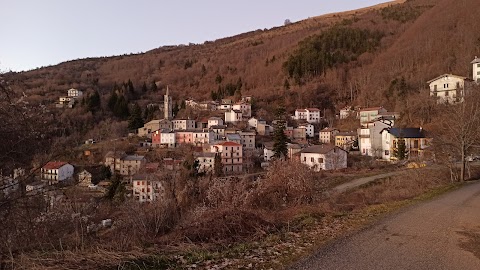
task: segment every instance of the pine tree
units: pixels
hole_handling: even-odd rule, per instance
[[[405,139],[403,138],[399,138],[397,141],[397,147],[394,151],[394,156],[399,160],[404,160],[406,157],[406,148]]]
[[[131,113],[130,115],[128,128],[131,130],[135,130],[139,128],[143,127],[144,123],[142,116],[142,111],[140,107],[137,103],[134,103],[132,107]]]
[[[148,89],[145,81],[142,86],[142,92],[144,93],[148,91]]]
[[[114,108],[114,115],[122,119],[126,119],[130,115],[128,107],[128,103],[124,96],[122,94],[117,100],[117,101]]]
[[[274,153],[274,157],[278,159],[286,159],[288,154],[287,141],[288,139],[285,133],[286,124],[285,117],[285,109],[282,107],[277,110],[276,117],[276,122],[274,126],[274,133],[273,137],[274,143],[273,149]]]
[[[172,109],[173,116],[176,116],[178,113],[180,109],[177,102],[176,101]]]
[[[109,109],[113,112],[115,108],[116,102],[117,104],[118,97],[115,90],[111,92],[111,94],[108,101],[108,105],[107,103]]]
[[[94,93],[87,98],[86,104],[89,111],[94,112],[96,112],[99,108],[100,110],[101,103],[101,99],[99,94],[98,91],[95,91]]]
[[[219,177],[223,175],[223,166],[221,158],[221,153],[217,153],[215,154],[214,165],[214,175],[217,177]]]
[[[156,81],[152,81],[150,88],[150,90],[154,92],[158,90],[158,88],[155,82]]]

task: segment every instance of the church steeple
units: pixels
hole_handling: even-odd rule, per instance
[[[171,120],[173,117],[173,110],[172,98],[169,94],[169,88],[167,85],[166,93],[164,96],[164,119]]]

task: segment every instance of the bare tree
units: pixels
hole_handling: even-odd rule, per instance
[[[473,92],[466,97],[464,102],[454,105],[446,105],[443,112],[436,121],[435,131],[434,145],[438,153],[444,153],[449,161],[454,160],[460,162],[460,174],[458,178],[459,181],[465,181],[465,176],[467,159],[467,155],[472,154],[473,151],[480,146],[480,94]]]

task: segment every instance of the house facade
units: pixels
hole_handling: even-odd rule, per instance
[[[207,128],[211,128],[213,126],[219,126],[224,124],[224,123],[223,119],[222,119],[218,117],[211,117],[208,119],[208,123]]]
[[[193,139],[193,144],[197,146],[203,146],[201,145],[209,144],[213,142],[215,137],[214,132],[210,130],[204,129],[205,130],[201,130],[193,131],[192,137]]]
[[[237,123],[242,121],[242,112],[238,110],[229,110],[225,112],[225,122],[228,123]]]
[[[308,122],[309,123],[319,123],[321,120],[320,114],[320,110],[317,108],[308,108],[304,109],[297,109],[295,112],[294,119],[298,121],[299,120],[304,120]]]
[[[319,141],[324,144],[334,143],[334,137],[338,132],[339,134],[339,130],[334,128],[323,128],[319,133]]]
[[[241,139],[240,143],[242,144],[244,150],[251,150],[255,149],[255,145],[256,133],[252,131],[241,131],[237,133],[239,134]]]
[[[342,169],[347,167],[347,152],[341,148],[331,145],[316,145],[303,149],[300,153],[300,159],[301,163],[306,165],[312,169],[316,171],[327,170],[333,170]]]
[[[144,156],[136,155],[127,155],[123,152],[115,153],[111,151],[107,153],[105,160],[105,165],[109,167],[111,172],[120,174],[122,176],[132,176],[136,174],[143,168],[146,163],[146,160]]]
[[[398,151],[399,140],[403,140],[405,144],[405,155],[407,159],[417,159],[422,158],[425,150],[428,146],[429,142],[431,139],[426,136],[426,132],[421,128],[386,128],[381,131],[383,152],[382,150],[382,159],[387,160],[397,160],[396,152]]]
[[[361,126],[363,126],[370,122],[377,120],[380,114],[385,113],[388,111],[382,107],[374,107],[372,108],[365,108],[360,110],[359,114],[360,118],[360,122]]]
[[[73,88],[72,88],[67,91],[67,93],[68,97],[77,98],[81,98],[83,95],[83,91]]]
[[[261,119],[255,118],[257,117],[253,117],[249,119],[248,122],[249,127],[253,127],[253,128],[257,129],[259,123],[260,124],[266,124],[266,121]]]
[[[173,129],[176,130],[191,130],[195,129],[196,125],[195,120],[187,119],[177,119],[172,121]]]
[[[437,98],[437,103],[454,103],[463,102],[465,93],[465,86],[467,79],[466,77],[450,74],[444,74],[427,82],[429,85],[430,92],[430,96]]]
[[[74,167],[71,165],[65,162],[53,161],[55,162],[49,162],[42,167],[41,170],[41,180],[47,182],[51,185],[54,184],[64,181],[68,179],[72,178],[74,171]]]
[[[335,135],[335,146],[336,146],[343,149],[344,150],[349,151],[353,148],[355,143],[357,140],[357,133],[355,132],[340,132]]]
[[[251,104],[247,102],[237,102],[239,103],[235,103],[232,107],[233,110],[237,110],[242,112],[242,116],[245,117],[251,117],[252,113],[251,106]]]
[[[176,145],[189,144],[193,145],[194,144],[193,135],[193,131],[181,130],[182,131],[177,131],[173,134],[175,134],[175,139]]]
[[[138,129],[137,132],[138,136],[143,137],[151,137],[151,133],[158,130],[165,129],[172,129],[172,122],[166,119],[162,119],[160,120],[152,120],[144,124],[144,126]]]
[[[162,146],[164,147],[173,148],[176,146],[175,133],[174,131],[167,129],[164,129],[160,130],[156,130],[156,131],[152,133],[152,144],[154,147],[158,147]]]
[[[476,58],[478,57],[476,55],[475,58],[471,63],[473,66],[472,68],[473,74],[472,78],[473,80],[476,84],[480,84],[480,58]]]
[[[198,172],[201,173],[212,173],[214,172],[215,160],[216,153],[206,152],[195,153],[195,157],[198,162],[199,166],[198,167]]]
[[[309,123],[305,124],[303,124],[298,127],[301,128],[305,129],[305,133],[307,137],[312,138],[314,137],[315,133],[314,125],[313,125]]]
[[[222,165],[224,173],[229,174],[241,173],[243,170],[243,152],[242,145],[234,142],[225,142],[219,143],[211,146],[211,153],[217,153],[221,154]]]
[[[161,181],[159,181],[154,175],[144,174],[139,175],[132,176],[133,197],[136,201],[141,202],[150,202],[162,200],[163,196],[165,193],[165,189]]]
[[[376,120],[378,121],[373,121],[365,124],[357,131],[358,135],[358,141],[360,153],[365,156],[380,157],[382,156],[382,137],[380,133],[383,129],[393,127],[392,122],[383,120]]]

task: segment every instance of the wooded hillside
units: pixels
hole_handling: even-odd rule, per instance
[[[32,101],[47,103],[55,100],[69,88],[73,87],[92,92],[97,89],[105,102],[115,85],[120,85],[130,80],[137,91],[136,99],[141,105],[162,100],[163,90],[168,84],[174,97],[178,102],[189,97],[200,99],[218,98],[239,92],[253,95],[258,105],[270,111],[278,102],[283,102],[290,111],[296,107],[317,106],[323,109],[336,109],[347,104],[366,106],[382,105],[391,110],[401,110],[399,96],[404,99],[416,94],[426,86],[426,81],[440,74],[450,72],[470,77],[470,62],[475,55],[480,55],[480,28],[476,27],[477,20],[473,11],[478,6],[475,0],[410,0],[403,3],[395,3],[356,11],[316,17],[281,27],[254,31],[236,36],[198,44],[161,47],[142,54],[75,60],[27,72],[9,74],[15,85],[27,93]],[[404,81],[403,93],[397,93],[394,83]],[[158,86],[156,92],[150,87],[155,81]]]

